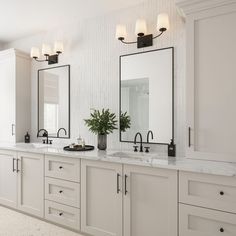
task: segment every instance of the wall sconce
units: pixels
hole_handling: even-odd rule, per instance
[[[45,56],[45,59],[39,59],[40,57],[40,52],[39,48],[35,47],[32,47],[31,50],[31,58],[33,58],[37,61],[39,62],[43,62],[47,61],[49,65],[52,64],[58,63],[58,57],[62,52],[63,54],[64,49],[63,44],[62,42],[56,41],[54,45],[54,52],[52,55],[52,51],[50,45],[46,44],[43,44],[42,47],[42,55]]]
[[[138,19],[136,22],[135,29],[135,33],[137,36],[137,41],[133,42],[129,42],[125,41],[125,39],[127,35],[126,26],[124,25],[117,25],[116,30],[116,38],[125,44],[133,44],[137,43],[137,48],[139,48],[148,47],[153,45],[153,39],[155,39],[159,37],[166,31],[169,29],[169,19],[168,14],[164,13],[160,14],[159,14],[157,18],[157,28],[158,32],[160,32],[157,36],[153,36],[153,34],[148,34],[147,36],[147,25],[145,20],[143,19]]]

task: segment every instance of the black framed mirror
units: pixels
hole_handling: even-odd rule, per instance
[[[171,143],[172,139],[174,142],[174,48],[172,47],[160,49],[125,55],[120,56],[120,80],[119,91],[120,97],[119,101],[120,123],[120,142],[124,142],[133,143],[135,134],[139,131],[142,135],[144,144],[147,142],[146,138],[149,130],[153,131],[153,140],[149,140],[149,143],[166,145]]]
[[[70,65],[64,65],[62,66],[52,67],[38,70],[38,132],[40,129],[44,129],[48,131],[48,136],[51,138],[70,138]],[[57,132],[62,128],[61,132]]]

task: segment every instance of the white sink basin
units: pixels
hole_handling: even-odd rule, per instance
[[[151,161],[153,159],[158,158],[158,155],[156,154],[146,153],[134,152],[130,152],[126,151],[128,152],[116,151],[118,152],[108,153],[108,158],[115,158],[128,159],[142,161]]]
[[[16,144],[16,147],[25,148],[38,148],[36,149],[41,148],[48,148],[50,145],[39,143],[20,143]]]

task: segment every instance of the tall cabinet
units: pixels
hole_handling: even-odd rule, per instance
[[[23,141],[23,138],[26,132],[30,130],[30,113],[31,115],[30,107],[31,99],[30,70],[31,64],[30,57],[26,54],[14,49],[10,49],[8,50],[0,51],[0,108],[1,112],[0,123],[0,142],[11,142],[9,143],[19,142]]]
[[[236,108],[235,104],[236,98],[236,65],[235,67],[236,35],[235,25],[236,19],[236,2],[233,0],[175,0],[175,1],[186,21],[186,39],[187,47],[186,71],[187,111],[186,140],[186,153],[187,157],[192,158],[222,161],[231,161],[236,162],[235,136],[236,130]]]

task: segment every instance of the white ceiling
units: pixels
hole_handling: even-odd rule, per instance
[[[128,7],[144,1],[145,0],[0,0],[0,6],[1,10],[0,19],[0,41],[5,42],[10,42],[20,38],[28,36],[52,29],[70,23],[108,13],[108,12],[119,9]]]

